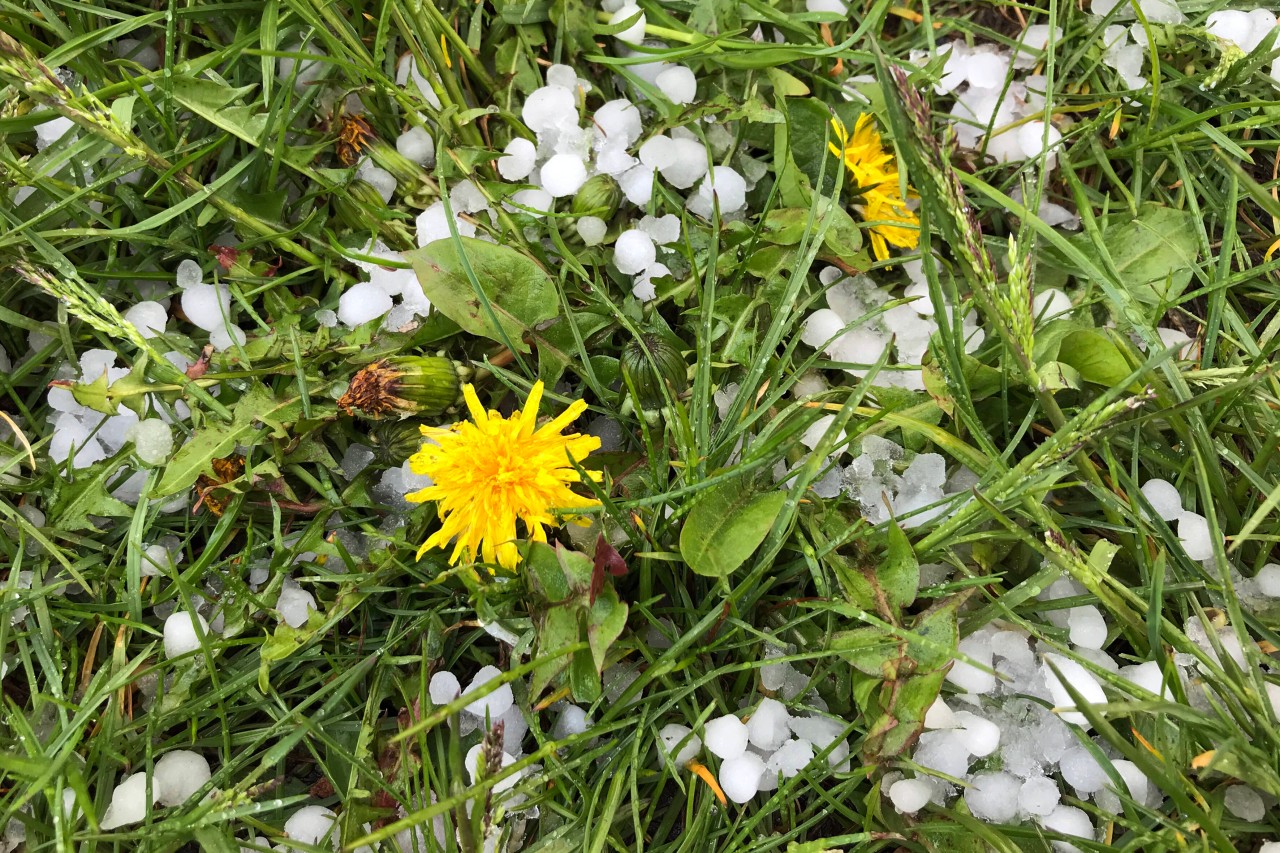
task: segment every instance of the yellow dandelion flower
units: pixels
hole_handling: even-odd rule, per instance
[[[864,221],[875,223],[870,228],[873,255],[878,259],[889,258],[889,246],[910,249],[918,245],[918,218],[907,206],[900,187],[900,175],[893,155],[886,151],[872,115],[864,112],[857,118],[852,135],[837,117],[830,120],[838,144],[829,141],[830,152],[843,160],[847,172],[859,195],[859,200],[854,206]],[[914,193],[908,189],[907,199],[914,197]]]
[[[564,435],[560,433],[586,409],[585,401],[575,401],[561,414],[539,428],[535,426],[544,384],[540,380],[531,390],[524,409],[505,419],[497,411],[486,411],[471,385],[464,385],[463,396],[474,422],[463,421],[446,428],[424,426],[420,429],[425,440],[420,450],[408,459],[413,473],[430,476],[434,484],[405,496],[411,502],[435,501],[442,527],[428,538],[417,554],[455,542],[448,562],[479,561],[512,569],[519,563],[517,520],[522,521],[527,538],[547,542],[546,526],[559,526],[564,519],[584,523],[579,517],[557,518],[552,511],[581,509],[600,505],[598,501],[574,493],[570,487],[582,479],[569,460],[579,462],[600,446],[599,437],[575,434]],[[593,480],[600,480],[600,472],[586,471]]]

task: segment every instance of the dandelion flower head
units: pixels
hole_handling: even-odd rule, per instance
[[[558,526],[565,520],[586,523],[578,517],[558,518],[552,510],[576,510],[600,505],[598,501],[575,493],[570,487],[582,479],[570,460],[578,463],[601,445],[598,436],[560,433],[586,409],[585,401],[575,401],[556,417],[539,428],[535,426],[544,384],[539,380],[531,390],[524,409],[507,418],[482,406],[471,384],[463,387],[463,395],[473,421],[462,421],[445,428],[425,426],[420,428],[425,440],[419,451],[408,459],[413,473],[430,477],[434,484],[405,496],[411,502],[435,501],[442,526],[424,542],[418,554],[454,543],[449,563],[480,561],[512,570],[519,562],[517,521],[522,522],[528,539],[547,542],[546,528]],[[598,481],[601,473],[587,470],[588,477]]]
[[[874,257],[882,260],[889,257],[889,246],[913,250],[918,244],[919,219],[907,206],[906,199],[915,195],[908,187],[906,198],[902,193],[900,176],[894,156],[886,151],[872,115],[866,112],[858,116],[852,134],[838,118],[831,119],[834,136],[838,142],[829,142],[829,150],[844,161],[845,169],[859,196],[855,207],[864,221],[871,222],[870,236]]]

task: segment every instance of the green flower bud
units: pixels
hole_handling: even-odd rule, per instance
[[[366,416],[376,418],[394,411],[400,415],[438,416],[445,413],[460,403],[462,384],[470,375],[470,369],[447,358],[435,356],[402,356],[380,360],[364,367],[352,379],[348,389],[337,403],[350,414],[357,409]]]
[[[374,426],[369,435],[370,444],[379,462],[390,467],[398,467],[410,456],[417,452],[424,441],[417,421],[385,421]]]
[[[608,221],[617,211],[622,197],[622,193],[616,181],[608,175],[597,174],[585,182],[572,199],[571,211],[576,216],[595,216]]]
[[[639,338],[627,342],[622,349],[620,361],[623,375],[636,391],[640,408],[648,410],[665,405],[664,387],[668,389],[671,397],[677,397],[688,388],[688,367],[679,349],[669,341],[655,333],[645,333]]]

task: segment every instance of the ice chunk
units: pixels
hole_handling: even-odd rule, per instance
[[[202,616],[185,611],[175,611],[166,618],[163,628],[163,642],[166,658],[172,658],[198,650],[201,642],[193,623],[198,621],[202,635],[208,633],[208,624]]]
[[[672,65],[665,69],[656,76],[655,83],[661,92],[674,104],[681,105],[691,103],[696,96],[697,80],[693,72],[685,66],[679,65]]]
[[[813,745],[806,740],[793,738],[786,741],[774,751],[766,763],[766,774],[773,776],[780,774],[785,778],[790,778],[796,775],[813,760],[815,754]]]
[[[522,108],[522,117],[526,126],[537,134],[555,130],[565,124],[577,125],[578,115],[574,93],[564,88],[555,86],[546,86],[536,90],[527,97]]]
[[[1264,801],[1257,791],[1245,784],[1238,784],[1228,787],[1224,795],[1224,805],[1227,811],[1239,819],[1250,822],[1260,822],[1265,818],[1267,811]]]
[[[1020,812],[1026,815],[1039,817],[1050,815],[1058,805],[1061,797],[1061,792],[1056,782],[1052,779],[1045,776],[1036,775],[1029,778],[1022,784],[1017,796],[1017,802]]]
[[[920,766],[949,777],[963,778],[968,771],[970,760],[970,755],[966,747],[963,733],[956,729],[925,731],[920,737],[913,759]]]
[[[389,202],[394,194],[398,184],[394,176],[386,170],[378,166],[366,157],[361,160],[356,169],[355,174],[356,178],[368,184],[376,190],[384,202]]]
[[[228,288],[224,285],[194,284],[185,289],[181,298],[181,306],[189,321],[205,331],[212,331],[223,327],[230,311],[231,299]]]
[[[745,752],[737,756],[726,760],[720,766],[719,781],[725,795],[730,801],[740,804],[749,801],[759,790],[760,783],[765,770],[764,761],[755,753]]]
[[[1280,564],[1274,563],[1266,563],[1258,572],[1254,579],[1261,594],[1269,598],[1280,598]]]
[[[738,717],[731,715],[725,715],[706,722],[704,726],[704,744],[710,752],[723,759],[729,759],[741,755],[746,749],[748,741],[748,728]]]
[[[614,262],[620,272],[630,275],[641,273],[655,262],[656,250],[649,235],[638,229],[633,228],[623,232],[615,242],[614,253]]]
[[[1145,482],[1141,487],[1141,492],[1160,518],[1168,522],[1176,521],[1184,512],[1180,494],[1172,484],[1165,480],[1156,477]]]
[[[393,306],[392,298],[376,285],[371,282],[359,282],[350,286],[340,297],[337,317],[346,326],[353,328],[385,315]]]
[[[145,772],[138,772],[131,775],[114,788],[110,803],[102,819],[101,826],[104,831],[143,821],[149,810],[146,794],[148,780]]]
[[[1087,813],[1078,808],[1059,804],[1050,814],[1040,819],[1041,826],[1048,831],[1063,835],[1093,840],[1095,836],[1094,828]],[[1053,846],[1056,853],[1078,853],[1079,848],[1067,842],[1054,841]]]
[[[466,712],[481,719],[488,718],[496,721],[514,702],[513,688],[507,682],[485,696],[472,700],[465,708]],[[467,687],[464,695],[471,695],[489,682],[502,676],[502,672],[497,667],[489,665],[480,669]]]
[[[984,694],[993,691],[996,685],[996,678],[993,672],[989,672],[964,660],[957,659],[952,668],[946,675],[946,679],[967,693]],[[993,652],[989,635],[983,632],[978,632],[960,641],[959,651],[980,664],[990,668],[993,661]]]
[[[687,189],[691,187],[708,172],[708,165],[706,148],[699,140],[682,137],[672,138],[671,161],[664,167],[657,167],[664,179],[674,187],[680,189]],[[745,195],[745,183],[742,191]]]
[[[668,245],[676,242],[680,239],[681,229],[680,218],[672,214],[668,214],[661,217],[645,216],[641,219],[637,227],[649,235],[656,245]]]
[[[725,215],[738,212],[745,206],[746,184],[742,176],[730,167],[715,165],[699,185],[696,194],[690,197],[688,204],[690,211],[705,218],[711,218],[717,205],[721,214]]]
[[[1211,559],[1214,554],[1214,544],[1206,518],[1199,514],[1191,512],[1184,512],[1177,522],[1177,533],[1183,548],[1189,558],[1196,561]]]
[[[1060,758],[1059,769],[1065,782],[1082,794],[1090,794],[1101,789],[1109,783],[1109,777],[1104,769],[1089,751],[1078,745],[1068,749]]]
[[[1044,322],[1070,312],[1072,308],[1071,300],[1064,291],[1054,288],[1045,288],[1038,291],[1033,298],[1032,314],[1038,322]]]
[[[638,108],[627,99],[617,99],[606,102],[593,115],[593,126],[598,137],[597,146],[602,148],[605,143],[619,146],[624,150],[631,147],[639,138],[643,129],[642,121]]]
[[[425,128],[413,126],[396,138],[396,150],[407,159],[419,165],[430,166],[435,162],[435,148],[434,139]]]
[[[619,186],[627,200],[635,206],[646,206],[651,199],[654,171],[652,167],[644,165],[643,162],[623,173],[618,179]]]
[[[1056,707],[1061,708],[1075,708],[1076,704],[1067,691],[1066,684],[1070,684],[1075,691],[1089,704],[1102,704],[1107,701],[1106,694],[1098,680],[1079,663],[1057,654],[1047,654],[1043,656],[1046,663],[1042,666],[1042,673]],[[1061,718],[1066,722],[1081,726],[1086,729],[1092,728],[1084,714],[1077,711],[1069,711],[1061,714]],[[1061,678],[1053,672],[1050,662],[1062,673]]]
[[[930,706],[926,713],[923,723],[926,729],[937,729],[954,728],[959,725],[953,712],[942,697],[938,696]]]
[[[185,802],[211,779],[211,774],[208,762],[200,753],[187,750],[174,750],[163,755],[155,764],[152,784],[153,794],[159,803],[166,806],[177,806]]]
[[[933,787],[931,783],[922,779],[901,779],[891,785],[888,792],[890,800],[895,810],[901,814],[915,814],[929,802],[933,792]]]
[[[164,421],[157,418],[149,418],[138,422],[126,433],[126,440],[133,442],[136,454],[143,463],[149,465],[159,465],[166,461],[173,449],[174,441],[171,428]]]
[[[553,197],[557,198],[574,195],[587,179],[586,168],[582,160],[571,154],[556,154],[545,163],[540,172],[541,186]]]
[[[1164,677],[1159,663],[1155,661],[1149,661],[1138,665],[1122,667],[1119,671],[1120,675],[1135,685],[1165,699],[1171,698],[1170,688],[1164,684]]]
[[[175,276],[175,282],[177,287],[184,290],[202,283],[203,275],[200,265],[195,261],[190,259],[186,259],[178,264]]]
[[[551,738],[558,740],[584,733],[589,729],[592,722],[583,708],[567,703],[560,713],[551,731]]]
[[[783,703],[771,698],[763,698],[747,723],[748,737],[751,744],[765,753],[778,749],[790,735],[790,715]]]
[[[292,814],[283,827],[287,839],[308,845],[319,845],[328,838],[328,846],[337,851],[340,839],[336,830],[336,815],[332,810],[319,806],[305,806]],[[286,844],[284,849],[297,849]]]
[[[165,332],[168,318],[168,311],[159,302],[151,301],[142,301],[131,307],[124,314],[124,319],[132,325],[145,338],[150,338]]]
[[[1090,649],[1101,649],[1105,644],[1108,632],[1105,620],[1101,612],[1096,606],[1090,605],[1072,608],[1068,612],[1068,625],[1070,629],[1070,641],[1079,646]]]
[[[687,727],[679,724],[669,724],[659,731],[659,741],[662,754],[678,767],[683,767],[691,760],[696,758],[702,747],[702,740]]]
[[[1015,776],[1005,772],[985,772],[976,774],[964,792],[964,801],[974,816],[983,821],[1001,823],[1012,821],[1018,815],[1019,795],[1022,784]]]
[[[965,711],[959,711],[954,714],[954,719],[958,726],[955,730],[959,736],[959,741],[974,757],[984,757],[993,753],[999,746],[1001,734],[999,725],[973,713]]]
[[[431,702],[436,706],[447,705],[460,696],[461,692],[460,682],[453,673],[446,671],[440,671],[433,674],[428,686],[428,691]]]
[[[586,246],[594,246],[599,244],[604,240],[607,230],[607,224],[604,220],[594,216],[581,216],[576,223],[576,230]]]
[[[298,628],[307,622],[309,612],[316,610],[316,602],[313,595],[290,578],[285,578],[275,608],[279,614],[281,620],[291,627]]]
[[[634,23],[614,35],[616,39],[631,44],[639,44],[644,40],[646,20],[645,14],[635,4],[626,4],[613,13],[608,22],[611,26],[620,24],[631,19],[636,18]]]

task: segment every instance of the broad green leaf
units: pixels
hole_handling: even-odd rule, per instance
[[[255,384],[233,405],[233,419],[231,423],[209,423],[195,431],[187,443],[180,447],[168,464],[151,497],[164,497],[190,487],[202,473],[210,473],[213,459],[228,457],[238,445],[253,445],[266,423],[277,436],[287,435],[287,429],[301,414],[301,400],[297,397],[277,398],[263,385]]]
[[[806,208],[789,208],[775,210],[766,215],[761,227],[761,239],[779,245],[789,246],[798,244],[812,229],[820,227],[830,216],[830,222],[826,224],[819,253],[820,258],[847,260],[852,258],[862,249],[862,233],[853,219],[841,206],[824,197],[817,197],[814,212]]]
[[[830,640],[830,648],[857,670],[867,675],[882,678],[891,677],[893,673],[889,665],[901,657],[902,642],[881,628],[874,626],[867,626],[835,633]]]
[[[541,614],[534,614],[537,626],[538,642],[535,657],[544,650],[564,648],[577,642],[580,636],[578,609],[573,606],[555,606],[546,608]],[[538,697],[570,663],[569,656],[561,655],[538,662],[533,671],[530,688],[530,697]]]
[[[1132,373],[1128,360],[1116,344],[1105,334],[1099,330],[1083,329],[1067,334],[1062,340],[1058,349],[1057,361],[1074,368],[1083,380],[1106,386],[1117,386]]]
[[[956,595],[920,614],[912,629],[913,636],[908,643],[908,655],[915,663],[917,672],[922,673],[941,668],[953,660],[959,641],[958,625],[956,611],[966,596]]]
[[[752,555],[768,533],[786,501],[786,493],[775,491],[757,494],[740,478],[712,488],[697,500],[683,526],[680,536],[680,553],[695,573],[711,577],[727,577]]]
[[[587,637],[597,674],[603,671],[608,650],[620,636],[625,627],[628,614],[628,605],[619,600],[616,590],[610,585],[601,590],[587,616]]]
[[[50,528],[63,531],[87,530],[96,532],[98,529],[88,516],[127,517],[133,515],[133,509],[111,495],[106,485],[116,477],[120,463],[109,460],[104,460],[79,473],[75,481],[71,482],[59,477],[55,477],[56,493],[49,511],[47,523]]]
[[[893,705],[871,728],[862,754],[870,761],[878,762],[898,756],[914,743],[924,728],[924,716],[939,694],[945,673],[940,670],[932,673],[905,678],[897,683],[892,694]]]
[[[1125,222],[1109,221],[1102,232],[1102,240],[1122,282],[1136,299],[1148,305],[1169,304],[1176,300],[1189,284],[1198,253],[1199,241],[1196,220],[1191,212],[1153,204],[1145,204],[1136,217]],[[1083,233],[1070,239],[1091,260],[1101,260],[1089,235]]]
[[[505,344],[527,353],[530,347],[521,339],[525,332],[557,315],[559,303],[554,284],[546,272],[528,257],[512,248],[462,236],[459,240],[442,239],[405,255],[412,265],[427,297],[435,307],[458,324],[464,330]],[[483,293],[477,293],[467,272],[468,265]]]
[[[919,588],[919,564],[913,549],[906,535],[896,522],[891,522],[887,530],[888,541],[885,560],[875,571],[875,577],[882,589],[891,608],[898,609],[905,608],[914,602]]]

